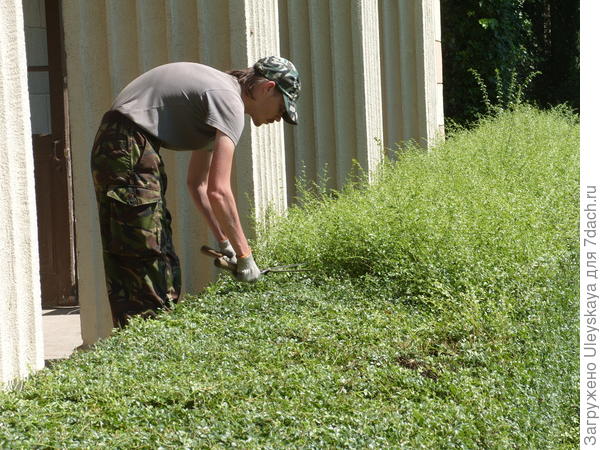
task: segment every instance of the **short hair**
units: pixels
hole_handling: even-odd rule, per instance
[[[250,67],[245,69],[239,70],[235,70],[227,71],[226,73],[235,77],[241,86],[242,92],[251,98],[254,99],[252,92],[253,88],[257,85],[269,80],[263,76],[258,74],[253,67]]]

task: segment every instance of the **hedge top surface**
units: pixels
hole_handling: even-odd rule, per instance
[[[135,320],[131,326],[97,345],[93,351],[78,354],[31,377],[11,392],[0,393],[0,448],[139,447],[366,447],[447,448],[576,446],[578,441],[577,281],[578,277],[578,119],[566,111],[523,108],[482,122],[476,130],[459,132],[429,154],[408,148],[382,170],[373,186],[351,188],[334,196],[304,199],[305,208],[293,208],[255,243],[259,264],[270,265],[305,261],[317,270],[311,273],[268,277],[252,286],[237,284],[225,277],[198,295],[190,296],[172,312],[152,321]]]

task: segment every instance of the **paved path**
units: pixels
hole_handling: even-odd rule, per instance
[[[43,309],[43,315],[44,352],[46,364],[53,360],[68,358],[78,346],[82,344],[80,325],[79,307],[73,308]]]

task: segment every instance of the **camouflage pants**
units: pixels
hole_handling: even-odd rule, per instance
[[[179,261],[173,247],[171,225],[171,216],[166,206],[165,193],[168,184],[158,142],[122,115],[115,112],[109,112],[104,116],[94,142],[91,159],[91,166],[99,214],[105,272],[108,295],[115,327],[124,327],[133,314],[151,318],[157,310],[168,308],[178,301],[181,289],[181,279]]]

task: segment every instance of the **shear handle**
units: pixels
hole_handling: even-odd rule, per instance
[[[213,258],[214,258],[214,262],[216,267],[223,269],[228,270],[235,274],[237,273],[237,265],[230,262],[226,260],[224,254],[213,249],[205,245],[201,246],[201,252]]]

